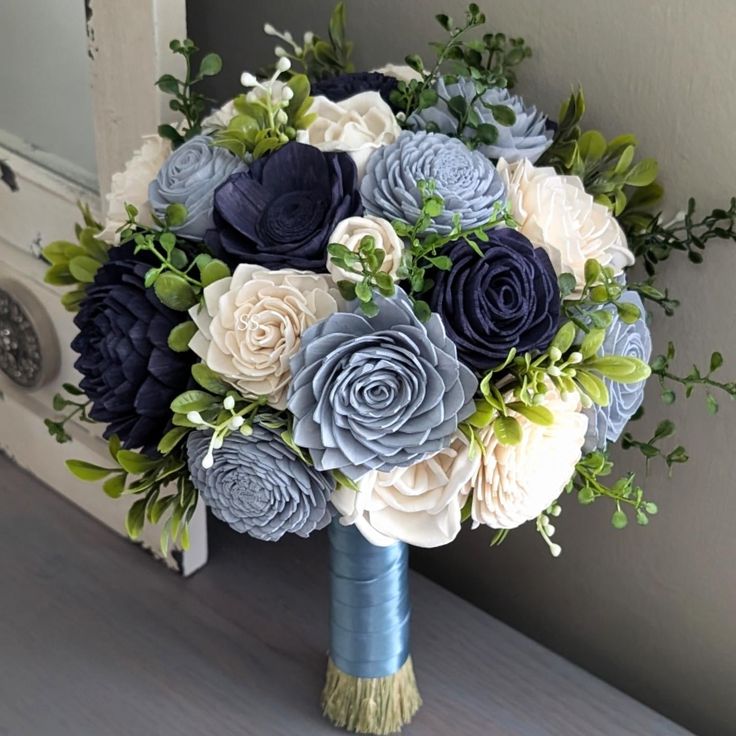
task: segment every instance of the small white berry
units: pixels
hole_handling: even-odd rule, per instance
[[[243,426],[245,419],[241,416],[235,416],[229,421],[229,426],[231,430],[236,430]]]
[[[288,53],[284,47],[280,46],[276,46],[274,49],[274,53],[276,56],[281,58],[286,57],[287,53]]]
[[[188,421],[194,424],[202,424],[204,423],[203,419],[201,415],[198,411],[191,411],[186,414]]]
[[[269,23],[266,23],[263,28],[265,34],[270,35],[278,35],[278,33],[275,28],[274,26]]]
[[[202,468],[208,469],[212,467],[214,463],[214,458],[211,449],[205,456],[202,461]]]
[[[224,398],[223,404],[224,408],[229,411],[233,409],[235,405],[235,400],[233,396],[229,395]]]
[[[556,544],[552,544],[548,547],[550,552],[553,557],[559,557],[562,551],[562,549],[560,545]]]
[[[258,81],[256,77],[251,73],[247,72],[243,72],[241,76],[240,82],[243,87],[252,87],[257,85]]]
[[[284,56],[277,61],[276,68],[279,73],[283,73],[291,68],[291,63],[290,59]]]
[[[559,348],[553,346],[549,352],[551,360],[555,362],[560,360],[562,354]]]
[[[577,364],[582,362],[583,358],[582,354],[576,350],[575,352],[571,353],[568,360],[569,364]]]

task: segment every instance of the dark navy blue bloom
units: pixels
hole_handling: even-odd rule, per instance
[[[166,343],[171,328],[182,321],[182,313],[175,312],[162,305],[151,290],[144,287],[144,277],[151,264],[142,253],[133,257],[133,244],[111,248],[109,261],[100,267],[74,320],[79,332],[72,344],[72,349],[79,354],[74,366],[83,376],[80,387],[92,401],[91,418],[107,424],[104,436],[118,435],[126,448],[141,449],[147,454],[154,454],[158,443],[166,430],[171,416],[169,406],[174,397],[186,389],[190,380],[190,368],[195,356],[191,353],[174,353]]]
[[[387,103],[391,104],[390,97],[391,92],[397,87],[398,80],[379,72],[357,72],[343,74],[338,76],[312,82],[310,95],[314,96],[321,95],[334,102],[339,102],[362,92],[373,91],[379,92],[382,97]]]
[[[244,262],[258,264],[270,269],[289,268],[318,271],[326,269],[326,247],[331,233],[340,221],[363,212],[358,186],[355,164],[347,153],[327,153],[305,144],[290,142],[273,153],[255,161],[247,171],[234,174],[216,190],[214,201],[214,216],[215,228],[207,232],[206,243],[215,254],[232,265]]]
[[[464,240],[454,243],[443,252],[453,261],[450,271],[437,271],[433,276],[435,284],[430,301],[432,309],[440,314],[450,337],[457,346],[458,358],[479,372],[495,366],[505,358],[512,347],[520,353],[547,348],[558,328],[560,308],[560,295],[555,271],[544,249],[534,247],[526,237],[513,229],[501,228],[488,231],[489,241],[476,243],[483,253],[482,259]]]

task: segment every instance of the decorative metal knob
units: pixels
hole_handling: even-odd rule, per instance
[[[54,378],[58,372],[60,363],[60,355],[58,339],[52,322],[45,308],[33,293],[19,282],[12,280],[0,279],[0,370],[18,386],[28,390],[38,389]]]

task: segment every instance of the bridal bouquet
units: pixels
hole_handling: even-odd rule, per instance
[[[650,439],[634,439],[626,424],[640,412],[646,380],[654,375],[666,405],[702,386],[712,412],[718,410],[714,390],[736,395],[736,386],[713,377],[723,361],[715,351],[707,368],[678,376],[673,345],[654,359],[646,303],[673,315],[678,302],[654,282],[661,263],[682,250],[696,264],[710,238],[736,238],[736,202],[697,220],[693,201],[684,214],[667,223],[653,207],[662,194],[654,159],[637,157],[637,140],[583,129],[584,93],[575,91],[554,121],[513,91],[517,66],[532,53],[522,40],[472,32],[486,21],[473,3],[462,23],[437,15],[446,38],[434,44],[435,60],[408,55],[406,65],[354,72],[340,3],[332,16],[326,40],[307,32],[302,41],[265,26],[279,41],[274,65],[259,75],[243,73],[243,92],[213,113],[197,85],[222,67],[217,54],[200,55],[191,40],[171,42],[172,51],[186,58],[186,77],[164,76],[156,82],[182,120],[148,136],[113,182],[104,224],[85,211],[77,243],[58,241],[47,246],[48,282],[74,287],[62,297],[80,331],[72,344],[81,381],[56,397],[49,430],[64,442],[69,417],[104,423],[113,467],[69,461],[69,469],[82,479],[101,480],[108,496],[134,495],[126,527],[136,537],[145,521],[163,524],[162,545],[187,543],[187,525],[199,501],[238,532],[271,542],[291,533],[304,537],[329,526],[332,551],[331,643],[323,710],[336,724],[365,733],[392,733],[412,718],[420,703],[410,658],[406,544],[433,547],[452,543],[465,523],[499,544],[510,530],[531,522],[555,557],[560,554],[552,522],[570,493],[582,504],[610,503],[613,527],[646,523],[658,510],[629,472],[613,481],[609,447],[618,441],[670,466],[688,459],[684,448],[663,449],[675,426],[664,419]]]

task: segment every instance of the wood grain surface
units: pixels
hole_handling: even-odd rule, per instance
[[[327,555],[325,534],[307,541],[294,539],[276,545],[256,542],[213,524],[210,565],[188,580],[177,576],[131,544],[121,540],[0,456],[0,735],[5,736],[307,736],[339,733],[322,720],[318,705],[325,664],[327,633]],[[417,574],[411,580],[414,607],[413,656],[425,704],[405,736],[679,736],[689,733]]]

